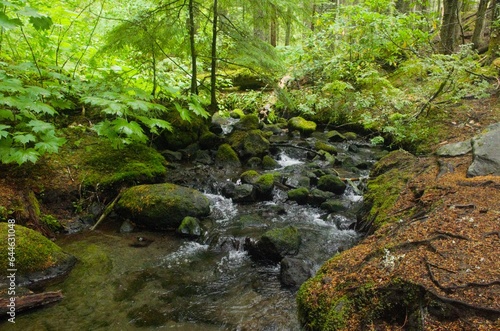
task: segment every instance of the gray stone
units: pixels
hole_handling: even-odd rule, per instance
[[[500,123],[496,123],[491,125],[482,133],[472,139],[473,161],[467,172],[468,177],[491,175],[500,176]]]
[[[312,269],[307,262],[297,258],[285,257],[280,264],[280,273],[281,283],[285,286],[290,287],[296,289],[309,278],[312,276]]]
[[[455,143],[451,143],[440,147],[435,153],[439,156],[459,156],[464,155],[472,151],[472,146],[470,138],[469,140],[464,141]]]

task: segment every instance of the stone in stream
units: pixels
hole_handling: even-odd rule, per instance
[[[288,126],[289,132],[298,131],[301,135],[308,136],[312,134],[316,129],[316,123],[312,121],[305,120],[304,118],[300,117],[292,117],[288,122]]]
[[[293,256],[298,253],[301,242],[301,237],[297,228],[293,226],[287,226],[285,227],[272,229],[264,233],[258,241],[254,242],[248,238],[245,240],[245,248],[254,259],[266,262],[279,263],[285,256]]]
[[[310,265],[305,261],[301,259],[290,257],[286,257],[281,260],[280,267],[280,277],[281,283],[285,286],[290,287],[294,289],[299,289],[300,285],[313,275],[312,269]]]
[[[126,190],[118,201],[115,207],[117,213],[123,217],[128,218],[138,226],[150,229],[165,230],[178,228],[182,221],[186,216],[199,217],[204,217],[209,215],[210,211],[210,203],[207,197],[197,190],[169,183],[162,184],[142,185],[132,187]]]

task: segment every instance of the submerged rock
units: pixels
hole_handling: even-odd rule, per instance
[[[285,286],[290,287],[296,289],[309,278],[313,275],[311,266],[307,262],[300,259],[289,257],[284,257],[280,264],[280,277],[281,283]]]
[[[182,221],[186,216],[201,217],[208,216],[210,212],[210,204],[208,198],[200,192],[196,190],[169,183],[162,184],[143,185],[132,187],[125,191],[115,207],[118,214],[128,218],[134,222],[137,226],[161,230],[174,229],[178,228]]]

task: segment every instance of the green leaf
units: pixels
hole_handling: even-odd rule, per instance
[[[20,19],[14,18],[16,19],[10,19],[5,13],[1,12],[0,13],[0,28],[2,28],[6,30],[10,30],[23,25]]]
[[[176,109],[179,113],[182,119],[186,121],[191,122],[191,118],[189,114],[189,110],[182,107],[177,103],[174,103]]]
[[[9,128],[12,126],[0,124],[0,138],[6,138],[9,134],[9,132],[4,130]]]
[[[104,112],[106,114],[120,116],[124,116],[125,113],[126,115],[127,107],[127,106],[121,103],[114,102],[110,102],[108,105],[108,107],[103,109],[102,112]]]
[[[0,82],[0,91],[7,92],[16,93],[14,92],[24,91],[23,85],[21,80],[12,78],[8,78],[10,79],[5,79]]]
[[[40,16],[42,17],[30,17],[29,20],[30,22],[36,30],[48,30],[52,27],[53,23],[52,19],[50,17],[44,16]]]
[[[112,121],[115,131],[119,134],[124,134],[130,138],[135,141],[143,142],[147,141],[147,136],[143,133],[143,129],[141,127],[137,122],[133,121],[128,122],[128,121],[122,118]]]
[[[165,129],[169,131],[172,131],[172,127],[170,123],[167,121],[155,118],[148,118],[144,116],[137,116],[138,121],[139,120],[143,123],[148,127],[149,127],[151,132],[155,134],[159,134],[157,128]]]
[[[20,165],[24,163],[29,162],[36,163],[36,162],[40,156],[40,155],[35,149],[31,148],[27,149],[18,149],[14,152],[11,154],[10,161],[12,162],[16,162]]]
[[[13,136],[14,141],[15,141],[24,145],[30,142],[34,142],[36,141],[36,137],[33,135],[29,133],[27,134],[17,132],[16,135]]]
[[[13,97],[8,97],[0,98],[0,103],[9,107],[16,108],[20,110],[22,109],[26,109],[32,102],[28,98],[24,97],[19,97],[15,96]]]
[[[37,86],[29,86],[25,88],[25,92],[28,94],[30,94],[36,97],[43,96],[43,97],[47,97],[51,96],[52,93],[48,90]]]
[[[26,7],[22,9],[17,11],[16,14],[19,15],[29,17],[43,17],[44,15],[40,13],[37,9],[29,7]]]
[[[125,103],[134,110],[140,110],[146,112],[147,112],[151,109],[154,109],[154,104],[152,103],[140,100],[132,100]]]
[[[11,110],[5,109],[0,109],[0,119],[3,119],[14,120],[14,115]]]
[[[35,148],[41,152],[44,153],[57,153],[60,146],[62,146],[65,142],[66,144],[66,139],[60,137],[56,137],[56,136],[52,134],[48,134],[44,136],[43,136],[41,141],[35,144]]]
[[[203,107],[200,102],[198,98],[199,97],[192,97],[190,98],[189,109],[195,113],[195,114],[204,118],[208,118],[210,115]]]
[[[31,120],[27,125],[33,128],[31,130],[37,133],[42,132],[46,132],[50,130],[54,130],[54,126],[50,123],[45,122],[40,120]]]
[[[41,114],[55,115],[58,112],[51,106],[39,101],[34,101],[27,107],[36,113]]]

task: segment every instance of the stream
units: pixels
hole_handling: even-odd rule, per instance
[[[334,143],[339,151],[337,158],[365,162],[368,166],[353,168],[334,167],[341,176],[356,177],[357,181],[350,181],[346,191],[336,198],[344,207],[343,211],[331,213],[312,205],[300,205],[287,199],[287,191],[275,186],[271,200],[248,203],[236,203],[220,194],[225,182],[232,181],[238,185],[237,174],[208,165],[191,163],[179,165],[178,170],[169,170],[173,175],[167,181],[194,188],[204,193],[211,201],[211,216],[202,222],[204,233],[197,239],[183,238],[173,233],[135,231],[128,233],[120,233],[121,220],[109,218],[95,231],[87,231],[61,236],[57,242],[64,250],[76,256],[80,261],[65,280],[45,290],[62,290],[65,299],[55,305],[17,316],[15,325],[0,324],[2,330],[190,330],[300,330],[295,299],[296,289],[284,286],[280,280],[280,264],[268,264],[252,259],[245,248],[246,240],[257,240],[268,229],[293,225],[298,229],[302,240],[298,254],[294,258],[304,261],[313,275],[322,264],[336,253],[356,244],[360,236],[353,228],[362,200],[361,193],[371,166],[381,151],[362,140],[355,141]],[[273,149],[273,155],[282,168],[275,170],[283,175],[285,185],[294,186],[300,179],[299,174],[331,166],[324,160],[313,161],[308,151],[290,147],[281,147]],[[134,245],[138,240],[149,243],[142,248]],[[288,144],[299,145],[303,138],[296,138]]]

